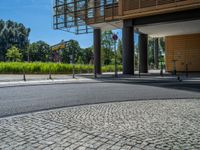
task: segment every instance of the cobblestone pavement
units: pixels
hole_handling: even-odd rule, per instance
[[[138,101],[115,103],[110,103],[91,105],[72,107],[65,108],[48,111],[39,112],[17,116],[9,117],[0,119],[0,149],[6,150],[15,149],[21,149],[25,150],[32,149],[42,149],[46,150],[53,149],[57,150],[62,149],[70,150],[74,149],[79,150],[92,150],[96,149],[101,150],[132,150],[145,149],[149,150],[162,149],[190,149],[200,149],[200,100],[190,99],[186,100],[166,100]]]

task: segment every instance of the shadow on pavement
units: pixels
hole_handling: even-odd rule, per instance
[[[141,74],[141,76],[137,75],[132,76],[122,75],[120,74],[116,79],[113,74],[100,75],[95,79],[102,82],[113,83],[118,83],[139,85],[152,86],[164,88],[172,89],[189,91],[196,92],[200,93],[200,74],[195,73],[190,75],[190,77],[185,77],[184,73],[179,75],[181,80],[178,80],[178,76],[173,76],[169,74],[165,74],[165,75],[161,77],[160,75],[155,73],[156,74]],[[79,75],[86,78],[95,78],[91,75]]]

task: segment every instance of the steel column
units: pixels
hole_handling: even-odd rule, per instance
[[[156,38],[154,40],[154,63],[157,70],[159,67],[159,40],[160,39]]]
[[[139,54],[140,72],[143,73],[148,73],[148,56],[147,58],[148,54],[148,35],[146,34],[142,34],[142,32],[139,36]]]
[[[134,73],[134,25],[133,20],[124,20],[123,31],[122,39],[123,43],[123,74],[133,75]]]
[[[95,74],[101,74],[101,29],[94,29],[94,68]]]

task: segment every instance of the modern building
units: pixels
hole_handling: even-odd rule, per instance
[[[200,71],[200,0],[54,0],[54,28],[56,29],[65,30],[69,32],[73,32],[76,34],[80,34],[93,32],[94,36],[94,54],[95,70],[97,73],[101,73],[101,64],[100,60],[101,52],[101,31],[112,29],[122,29],[123,53],[123,74],[134,74],[134,32],[140,33],[139,34],[140,64],[141,72],[148,72],[147,58],[148,36],[155,37],[155,56],[158,56],[158,37],[165,37],[166,43],[166,71],[183,71],[187,70],[192,71]]]

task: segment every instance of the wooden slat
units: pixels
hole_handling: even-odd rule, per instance
[[[123,14],[122,19],[136,18],[139,17],[152,15],[156,14],[167,13],[184,10],[200,7],[200,0],[121,0],[123,3],[123,9],[121,14]]]
[[[200,71],[200,34],[192,34],[190,35],[186,35],[172,36],[166,37],[165,42],[166,40],[166,67],[167,71],[173,71],[173,60],[176,60],[177,70],[178,71],[185,71],[186,69],[186,63],[188,66],[188,70],[191,71]]]
[[[144,8],[156,6],[156,0],[140,0],[140,8]]]

